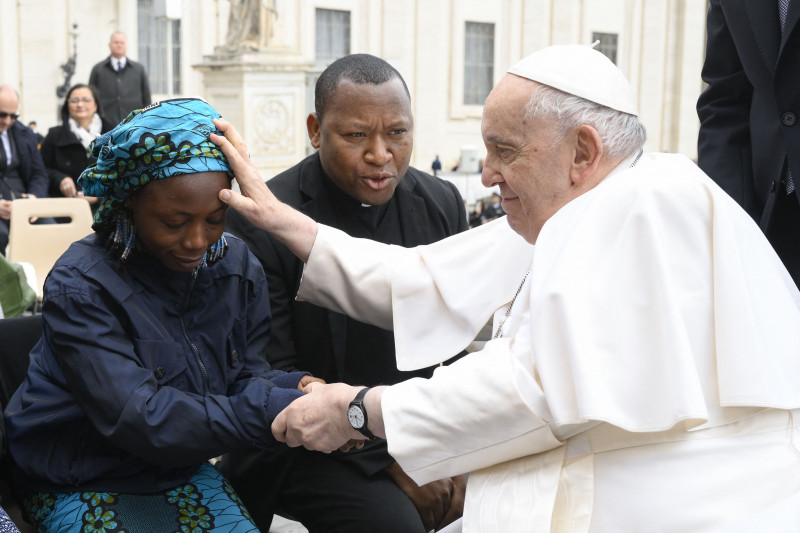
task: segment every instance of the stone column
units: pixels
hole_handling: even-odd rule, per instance
[[[293,165],[306,155],[307,75],[313,66],[293,57],[268,50],[231,52],[219,51],[213,55],[205,57],[203,63],[193,66],[203,73],[205,92],[203,97],[236,127],[246,141],[252,160],[265,178],[269,178]]]

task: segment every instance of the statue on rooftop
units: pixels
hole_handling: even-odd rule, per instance
[[[243,51],[258,51],[266,48],[274,32],[274,24],[277,17],[277,11],[275,7],[275,0],[230,0],[230,5],[227,34],[225,44],[225,49],[232,52]]]

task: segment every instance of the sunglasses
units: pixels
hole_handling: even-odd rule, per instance
[[[14,113],[0,112],[0,119],[4,119],[8,117],[10,117],[14,120],[18,119],[20,115]]]

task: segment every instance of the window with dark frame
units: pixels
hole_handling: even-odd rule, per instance
[[[154,0],[138,0],[137,8],[138,26],[138,59],[144,66],[148,76],[152,93],[170,96],[180,94],[182,89],[181,76],[181,21],[155,17]]]
[[[615,64],[617,63],[617,52],[618,34],[612,33],[608,33],[592,32],[592,43],[599,41],[595,48],[606,56]]]
[[[464,82],[464,90],[463,99],[464,105],[483,105],[493,86],[494,60],[494,33],[495,25],[491,23],[483,23],[466,21],[465,26]]]
[[[350,11],[316,8],[316,60],[321,61],[332,61],[350,54]]]

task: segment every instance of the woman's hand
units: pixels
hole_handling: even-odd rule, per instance
[[[306,393],[305,389],[307,385],[313,382],[318,383],[325,384],[326,382],[321,378],[316,377],[309,375],[304,375],[300,380],[298,384],[297,389]],[[310,393],[310,387],[308,391]]]
[[[59,185],[59,189],[63,196],[68,197],[72,197],[76,196],[77,192],[77,188],[74,181],[71,177],[66,176],[61,180]]]
[[[76,196],[85,200],[91,205],[95,204],[99,202],[100,198],[92,196],[85,196],[82,190],[77,192]]]

